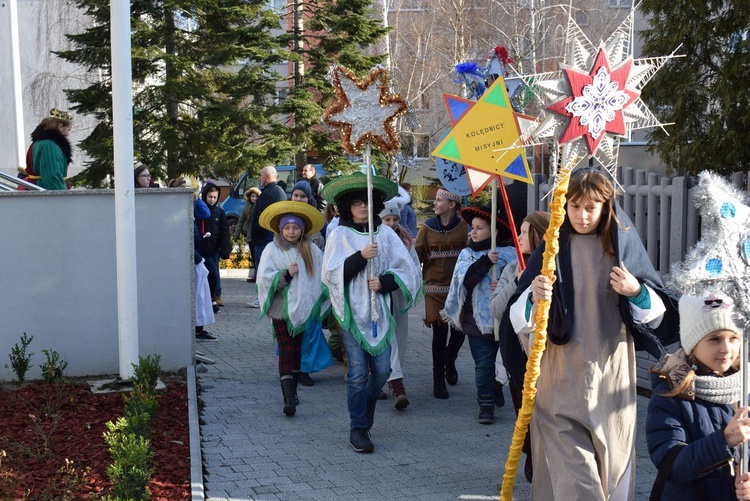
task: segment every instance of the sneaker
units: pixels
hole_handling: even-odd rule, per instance
[[[216,314],[220,312],[220,309],[218,305],[214,304],[213,303],[212,307],[214,314]]]
[[[224,305],[223,301],[222,300],[221,296],[216,296],[215,300],[215,304],[220,307],[223,307]]]
[[[480,410],[478,417],[479,424],[493,424],[494,420],[494,404],[492,396],[483,396],[478,399]]]
[[[255,299],[247,303],[247,306],[251,308],[260,308],[259,300],[257,299]]]
[[[197,335],[195,335],[197,341],[217,341],[217,337],[213,335],[213,334],[205,330],[195,334]]]
[[[372,453],[375,447],[369,437],[369,434],[365,428],[353,428],[350,432],[350,444],[357,453]]]

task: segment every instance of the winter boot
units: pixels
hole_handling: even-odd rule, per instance
[[[300,372],[299,377],[299,384],[303,385],[304,386],[314,386],[315,382],[314,381],[308,373],[304,372]]]
[[[374,419],[375,409],[377,403],[377,399],[372,399],[368,398],[367,401],[366,412],[366,416],[367,422],[366,431],[369,432],[372,427],[374,423]]]
[[[480,409],[478,419],[479,424],[492,424],[494,421],[494,404],[492,395],[483,395],[478,398]]]
[[[445,367],[445,379],[448,384],[452,386],[456,386],[458,379],[458,375],[455,363],[455,359],[451,360],[447,359]]]
[[[284,401],[284,407],[283,411],[285,415],[290,416],[294,416],[296,412],[296,408],[294,394],[294,381],[292,376],[286,375],[281,377],[281,385]]]
[[[403,410],[407,408],[409,404],[409,401],[407,397],[405,392],[405,388],[403,382],[403,378],[399,378],[388,382],[389,388],[393,397],[394,403],[394,407],[398,410]]]
[[[293,374],[294,388],[294,399],[295,405],[299,405],[300,403],[298,396],[298,388],[301,372],[294,372]]]
[[[224,306],[224,304],[222,300],[221,296],[217,296],[215,297],[215,301],[217,305],[217,306],[222,307]]]
[[[503,392],[503,384],[498,381],[495,381],[495,385],[493,394],[494,402],[497,407],[501,408],[505,405],[505,400]]]
[[[449,398],[449,394],[445,384],[445,375],[444,368],[437,369],[433,368],[433,393],[435,398],[441,399],[445,399]]]

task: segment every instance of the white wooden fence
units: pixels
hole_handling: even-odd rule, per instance
[[[622,192],[617,200],[631,218],[655,268],[664,278],[669,272],[672,264],[680,262],[688,251],[700,238],[700,217],[693,201],[693,191],[697,183],[697,178],[689,177],[669,177],[629,167],[619,167],[617,178]],[[529,185],[527,210],[547,210],[551,198],[546,196],[552,188],[551,182],[543,175],[535,174],[534,185]],[[637,369],[638,385],[650,389],[648,378],[648,369],[656,361],[645,352],[637,352]],[[732,183],[747,194],[745,183],[748,173],[736,173],[731,178]]]

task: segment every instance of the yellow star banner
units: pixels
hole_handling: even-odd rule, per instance
[[[531,173],[526,159],[525,150],[520,141],[520,130],[503,79],[499,77],[488,90],[461,117],[452,130],[434,150],[431,155],[466,165],[484,172],[514,179],[532,184]]]

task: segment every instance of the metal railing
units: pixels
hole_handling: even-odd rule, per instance
[[[45,189],[35,184],[26,181],[22,179],[0,171],[0,191],[15,191],[22,187],[28,190],[37,191],[45,191]]]

